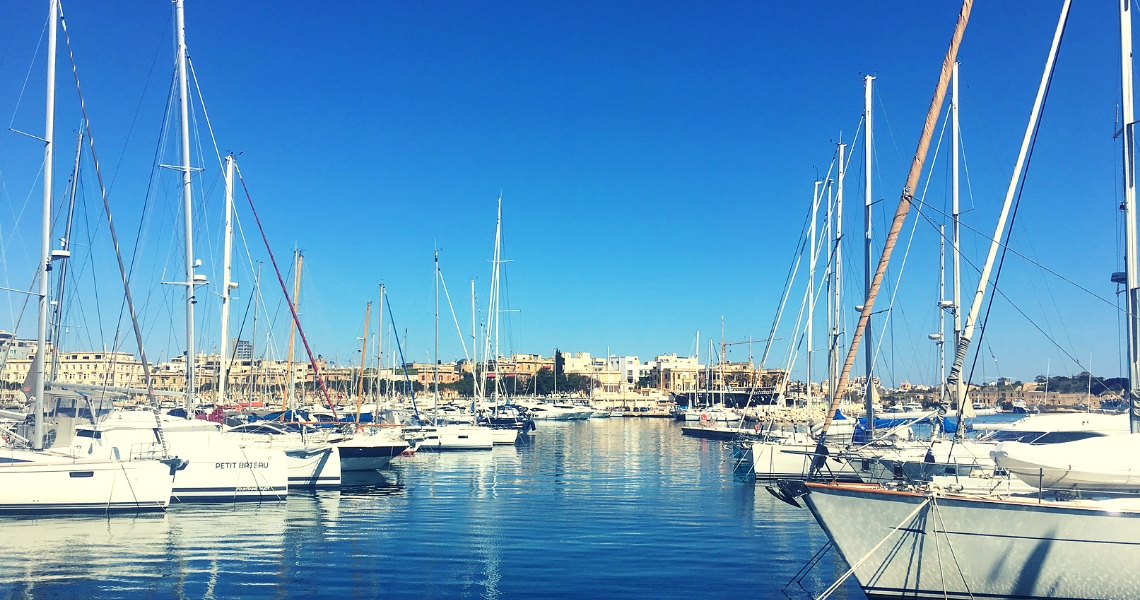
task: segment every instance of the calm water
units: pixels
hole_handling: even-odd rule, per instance
[[[167,598],[530,598],[752,598],[785,597],[779,591],[827,540],[806,509],[795,509],[777,500],[750,479],[732,476],[730,449],[721,443],[682,437],[678,426],[668,420],[627,418],[571,423],[541,423],[533,442],[486,452],[417,455],[340,491],[291,495],[287,503],[263,505],[179,505],[162,516],[0,520],[0,598]],[[818,594],[846,568],[830,553],[803,583]],[[836,598],[863,598],[857,587],[850,583]],[[795,584],[787,591],[793,599],[810,597]]]

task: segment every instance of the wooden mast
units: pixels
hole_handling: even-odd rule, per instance
[[[294,360],[296,319],[290,321],[290,330],[287,360],[287,367],[286,378],[288,386],[283,407],[283,411],[287,411],[292,409],[294,404],[294,393],[295,381],[293,364]],[[295,315],[299,302],[299,291],[303,261],[303,253],[299,250],[295,250],[295,279],[294,283],[292,308]]]
[[[853,335],[830,408],[826,414],[819,441],[821,448],[843,391],[847,387],[850,373],[863,334],[873,311],[875,301],[899,234],[908,214],[925,161],[934,129],[942,107],[957,54],[972,8],[973,0],[963,0],[962,7],[946,54],[940,72],[938,80],[917,147],[898,205],[885,241],[885,245],[865,300],[856,329]],[[822,456],[817,456],[814,462],[819,463]]]
[[[364,375],[367,357],[367,340],[370,333],[369,321],[370,321],[371,302],[369,301],[366,306],[361,352],[361,362],[356,401],[356,423],[359,424],[362,405],[363,386],[365,375]]]

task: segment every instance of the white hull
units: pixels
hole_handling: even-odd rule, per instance
[[[289,488],[338,487],[341,482],[341,461],[337,448],[318,436],[303,436],[299,433],[287,431],[274,424],[254,424],[240,426],[223,432],[224,436],[237,445],[262,450],[278,450],[284,452],[287,471]],[[281,433],[264,433],[273,430]]]
[[[593,415],[592,411],[578,411],[567,409],[551,409],[544,407],[535,407],[530,409],[530,415],[533,420],[564,421],[587,420]]]
[[[172,494],[174,501],[185,502],[281,501],[286,498],[288,491],[288,462],[282,450],[265,450],[256,448],[197,446],[185,444],[170,444],[171,453],[188,462],[187,467],[176,473]]]
[[[441,426],[439,427],[424,427],[417,430],[416,450],[443,451],[490,450],[494,444],[492,429],[480,427],[454,426]]]
[[[293,448],[285,450],[288,475],[288,484],[290,488],[301,487],[338,487],[341,482],[341,464],[339,452],[335,446],[327,445]]]
[[[1131,511],[1120,502],[1039,502],[1035,499],[1005,500],[949,496],[929,503],[923,494],[889,491],[869,485],[806,485],[810,492],[804,498],[821,526],[850,565],[870,554],[854,571],[868,597],[967,598],[1063,598],[1080,599],[1136,597],[1140,586],[1140,543],[1140,507],[1133,501]],[[890,534],[890,538],[877,549],[872,549]]]
[[[1137,457],[1140,452],[1140,435],[1118,435],[1092,438],[1058,444],[1038,446],[1014,442],[1005,442],[995,448],[991,455],[997,463],[1028,485],[1050,489],[1095,490],[1109,490],[1135,493],[1140,491],[1140,474],[1137,470]]]
[[[164,510],[170,503],[173,478],[170,466],[156,460],[123,461],[88,459],[78,459],[62,454],[3,449],[0,456],[0,513],[59,513]]]
[[[807,479],[816,447],[815,442],[801,443],[753,442],[749,450],[742,459],[743,463],[751,462],[757,480],[771,481],[781,479],[793,479],[800,480]],[[847,462],[828,457],[825,463],[826,467],[821,471],[821,477],[830,479],[834,477],[847,481],[858,481],[859,477]]]
[[[709,409],[705,410],[699,409],[688,409],[683,412],[683,421],[687,423],[692,422],[722,422],[737,421],[741,418],[737,415],[732,414],[719,409]]]
[[[512,445],[516,443],[518,435],[518,430],[513,428],[505,429],[496,429],[492,428],[491,431],[492,432],[493,444],[500,445]]]
[[[288,489],[287,458],[282,450],[245,447],[222,434],[214,424],[203,421],[193,421],[163,416],[163,428],[168,454],[187,462],[186,466],[175,474],[172,497],[175,502],[277,501],[286,499]],[[154,414],[142,411],[115,411],[94,428],[87,426],[78,428],[70,451],[74,456],[110,459],[160,456],[163,448],[156,440]]]

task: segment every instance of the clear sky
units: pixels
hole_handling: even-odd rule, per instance
[[[386,282],[399,329],[408,331],[407,360],[424,360],[432,346],[432,249],[437,246],[460,323],[469,336],[471,278],[485,312],[497,196],[504,197],[504,306],[510,310],[503,351],[582,351],[621,354],[693,353],[695,332],[719,339],[722,315],[729,341],[766,338],[818,172],[827,171],[838,141],[854,138],[862,110],[862,75],[876,74],[874,177],[878,242],[897,200],[959,7],[955,2],[768,3],[570,2],[280,2],[272,4],[187,0],[187,44],[221,153],[234,151],[283,269],[294,244],[307,252],[301,316],[317,353],[354,361],[365,305]],[[1092,354],[1094,372],[1109,375],[1120,372],[1118,312],[1109,273],[1120,269],[1119,146],[1113,135],[1119,97],[1119,26],[1113,1],[1074,6],[1017,222],[1012,247],[1094,293],[1090,294],[1014,255],[1006,261],[1002,288],[1032,322],[999,299],[984,344],[984,377],[1079,372]],[[115,4],[64,2],[64,10],[120,237],[137,262],[131,286],[143,307],[149,355],[171,356],[184,346],[180,291],[166,285],[181,269],[178,173],[153,166],[179,162],[177,129],[164,123],[173,71],[171,4],[158,0]],[[977,229],[992,232],[1059,12],[1060,2],[978,3],[961,49],[966,225],[963,248],[970,261],[982,257]],[[937,379],[937,364],[928,334],[937,329],[937,233],[923,220],[916,231],[880,361],[887,381]],[[0,4],[0,117],[38,136],[43,128],[43,30],[46,0]],[[0,135],[2,286],[26,288],[38,242],[39,142],[11,132]],[[92,258],[78,288],[84,309],[69,309],[70,343],[77,348],[113,343],[121,294],[105,234],[89,155],[81,182]],[[212,282],[220,280],[221,194],[217,159],[196,97],[194,115],[198,254]],[[862,290],[861,137],[847,191],[844,319],[850,332]],[[61,52],[55,185],[66,188],[79,120],[69,60]],[[238,205],[246,242],[239,241],[235,329],[252,287],[250,260],[266,260],[247,205]],[[940,211],[949,206],[948,136],[935,164],[926,200]],[[202,292],[198,347],[217,346],[217,299]],[[280,343],[286,322],[268,264],[262,291]],[[463,357],[445,301],[439,346],[442,360]],[[21,296],[0,299],[1,328],[13,328]],[[970,297],[977,275],[964,273],[964,296]],[[746,360],[747,347],[735,346],[729,358]],[[27,316],[18,331],[35,332]]]

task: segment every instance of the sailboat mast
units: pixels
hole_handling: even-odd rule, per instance
[[[434,349],[433,372],[433,391],[436,408],[438,409],[439,399],[439,362],[438,347],[439,335],[438,331],[439,317],[439,270],[438,249],[434,249],[434,303],[435,307],[434,314]]]
[[[177,65],[180,100],[182,175],[182,191],[185,241],[186,313],[186,377],[185,388],[187,416],[191,418],[194,410],[194,396],[196,384],[195,371],[194,306],[196,302],[195,295],[195,262],[193,250],[192,195],[191,186],[190,145],[188,107],[188,87],[186,67],[186,56],[184,10],[183,0],[175,0],[177,47]]]
[[[820,194],[821,181],[816,181],[814,185],[812,209],[811,213],[809,239],[809,271],[807,297],[807,316],[805,332],[806,338],[806,385],[807,405],[810,410],[813,397],[812,392],[813,333],[814,315],[814,279],[817,259],[816,238],[816,225]]]
[[[228,332],[230,312],[230,297],[232,269],[232,247],[233,227],[232,223],[233,203],[233,176],[234,158],[231,154],[225,157],[225,206],[222,289],[221,300],[221,318],[220,361],[218,369],[218,388],[217,401],[219,405],[224,404],[227,384],[229,347]]]
[[[258,260],[253,289],[253,318],[251,340],[251,359],[249,394],[249,400],[253,399],[257,381],[256,376],[259,364],[257,348],[257,335],[258,315],[260,307],[260,276],[262,263]]]
[[[1128,374],[1128,394],[1130,406],[1130,427],[1132,433],[1140,433],[1140,332],[1140,272],[1138,272],[1136,198],[1133,75],[1132,42],[1130,0],[1120,0],[1120,12],[1122,79],[1123,171],[1125,226],[1125,244],[1128,350],[1129,369]]]
[[[286,402],[283,411],[293,410],[294,404],[295,386],[294,355],[295,341],[296,319],[292,319],[290,323],[290,329],[287,362],[287,383]],[[296,314],[299,303],[299,292],[303,259],[303,254],[298,248],[294,252],[295,260],[295,276],[293,292],[293,313]]]
[[[833,324],[831,346],[829,354],[831,381],[829,389],[833,399],[837,398],[839,394],[837,387],[839,376],[839,363],[841,316],[842,258],[843,216],[843,205],[845,170],[845,154],[846,144],[840,142],[838,146],[838,169],[835,212],[834,246],[833,271]]]
[[[479,378],[478,362],[477,332],[475,280],[471,278],[470,282],[471,304],[471,318],[472,356],[471,360],[472,368],[473,395],[475,399],[481,399],[481,390]]]
[[[834,322],[833,297],[832,293],[834,289],[833,239],[833,224],[834,210],[832,181],[829,179],[824,182],[824,193],[826,200],[824,215],[824,229],[821,241],[825,249],[824,257],[825,261],[824,282],[821,290],[824,294],[826,322],[824,335],[825,343],[825,366],[827,382],[827,391],[824,398],[831,399],[834,389],[832,362],[832,337]]]
[[[37,337],[37,348],[35,356],[33,448],[37,450],[43,449],[43,424],[45,381],[45,373],[50,265],[51,215],[55,103],[55,69],[59,7],[58,0],[49,0],[47,74],[44,149],[42,218],[41,229],[41,251],[39,269]]]
[[[872,207],[873,203],[872,186],[872,177],[873,153],[872,136],[873,132],[872,121],[873,76],[867,74],[864,79],[865,92],[864,97],[864,191],[864,303],[869,296],[871,286],[873,241],[872,234]],[[872,323],[868,321],[864,335],[866,339],[864,346],[866,386],[864,393],[867,431],[870,439],[874,439],[874,403],[872,391],[874,384],[873,376],[874,370],[874,352],[872,342]]]
[[[62,324],[64,302],[75,204],[77,192],[83,139],[84,134],[82,130],[78,133],[77,145],[72,174],[67,215],[65,222],[65,230],[61,245],[61,249],[64,253],[59,267],[57,288],[55,292],[56,301],[50,308],[49,330],[50,342],[52,346],[50,370],[48,380],[53,381],[57,379],[59,367],[59,341]]]
[[[1072,0],[1066,0],[1063,6],[1052,44],[1019,152],[995,230],[990,242],[987,257],[979,277],[978,287],[957,346],[953,364],[947,382],[956,389],[960,384],[962,367],[974,332],[996,256],[999,249],[1012,204],[1025,163],[1027,155],[1040,114],[1048,84],[1051,78],[1059,45]],[[964,404],[960,404],[960,409],[964,411]]]
[[[370,332],[370,322],[371,302],[369,301],[366,306],[366,312],[364,322],[361,351],[360,372],[357,388],[356,401],[356,423],[360,424],[360,417],[362,405],[364,387],[366,360],[367,362],[367,343]]]
[[[383,311],[384,302],[385,284],[379,283],[378,306],[377,352],[377,368],[375,382],[375,386],[373,393],[377,406],[379,411],[381,371],[383,370],[383,363],[384,309]]]
[[[964,0],[946,55],[943,61],[937,85],[923,125],[922,133],[903,188],[899,203],[886,236],[883,252],[878,262],[866,300],[861,311],[859,321],[850,339],[848,350],[840,375],[839,387],[845,387],[865,330],[874,308],[874,304],[894,248],[911,205],[925,161],[932,135],[949,82],[949,72],[954,61],[971,12],[973,0]],[[820,433],[819,447],[823,446],[825,437],[835,414],[829,410]],[[812,472],[818,471],[823,460],[818,456],[813,459]]]
[[[960,219],[959,196],[959,158],[960,154],[959,145],[960,141],[959,126],[959,63],[955,62],[953,66],[951,104],[952,128],[952,216],[953,274],[953,293],[954,345],[958,345],[962,331],[961,316],[961,283],[960,260]],[[957,381],[953,393],[961,411],[965,399],[965,388],[962,381]]]
[[[725,378],[725,363],[727,359],[726,355],[727,347],[725,339],[725,330],[724,317],[722,314],[721,321],[721,344],[719,362],[719,372],[720,384],[719,389],[721,392],[720,404],[724,402],[725,398],[724,392],[726,383]]]
[[[500,349],[499,345],[500,337],[500,292],[499,287],[501,271],[501,234],[502,200],[500,195],[498,200],[497,221],[495,240],[493,273],[494,313],[493,317],[495,336],[494,352],[495,378],[493,399],[496,404],[498,403],[500,383]],[[557,383],[557,365],[555,365],[555,387]]]
[[[940,402],[945,401],[948,393],[946,382],[945,343],[946,317],[943,306],[945,295],[945,272],[946,268],[945,243],[945,225],[939,225],[940,237],[940,261],[939,284],[939,328],[937,343],[939,352],[939,379],[941,390],[939,397]]]

